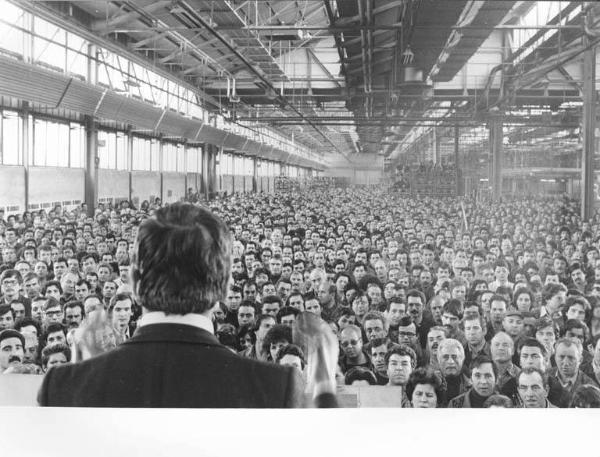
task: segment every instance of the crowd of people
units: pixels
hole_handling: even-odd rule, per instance
[[[315,313],[339,340],[338,385],[403,387],[389,390],[406,407],[448,407],[455,408],[516,407],[535,408],[600,407],[600,216],[583,222],[578,214],[578,202],[567,199],[512,199],[483,206],[462,198],[408,198],[390,189],[367,187],[335,187],[312,189],[308,186],[292,192],[271,194],[238,194],[206,203],[211,211],[227,224],[234,238],[231,283],[227,294],[212,307],[214,332],[221,344],[240,356],[295,367],[308,379],[312,368],[304,346],[292,329],[301,312]],[[57,364],[74,363],[113,349],[133,335],[142,312],[130,285],[130,262],[139,225],[162,205],[158,200],[137,210],[126,201],[116,207],[100,204],[90,218],[84,205],[69,212],[60,208],[6,217],[0,210],[0,369],[4,374],[44,373]]]

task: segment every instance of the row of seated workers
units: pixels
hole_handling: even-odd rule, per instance
[[[388,188],[306,186],[293,192],[271,194],[236,194],[204,204],[227,225],[234,238],[229,292],[211,308],[214,332],[221,344],[239,356],[294,367],[306,376],[310,363],[291,330],[300,312],[315,313],[340,342],[336,379],[338,386],[385,387],[402,386],[388,391],[402,407],[480,408],[484,407],[531,408],[600,407],[600,215],[584,222],[578,215],[579,203],[566,197],[509,199],[482,205],[463,198],[409,198]],[[159,200],[138,210],[126,201],[117,205],[99,204],[90,218],[84,205],[68,211],[60,207],[17,215],[0,213],[0,371],[7,375],[43,374],[56,365],[71,363],[98,355],[76,349],[77,336],[93,311],[104,311],[99,352],[111,351],[134,335],[141,312],[130,284],[130,262],[139,225],[162,205]]]

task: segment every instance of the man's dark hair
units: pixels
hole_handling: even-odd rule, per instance
[[[66,337],[66,330],[63,324],[59,323],[51,323],[46,329],[46,331],[42,337],[42,340],[44,347],[47,343],[47,339],[50,334],[55,333],[61,331]]]
[[[377,379],[374,373],[370,369],[363,367],[357,366],[353,367],[347,371],[344,381],[345,385],[352,385],[353,382],[358,381],[367,381],[371,385],[377,385]]]
[[[570,408],[600,408],[600,389],[597,387],[589,384],[585,384],[578,387],[574,392],[569,405]]]
[[[159,209],[153,218],[146,219],[140,226],[137,237],[137,248],[132,257],[132,284],[142,306],[151,311],[163,311],[168,314],[204,313],[212,307],[214,303],[226,296],[231,267],[231,258],[232,240],[227,226],[207,209],[187,203],[176,203]]]
[[[292,342],[292,330],[288,325],[277,324],[269,329],[265,336],[263,341],[262,348],[263,352],[268,354],[270,350],[270,345],[277,342],[281,341],[285,341],[289,344],[293,343]]]
[[[20,273],[18,270],[10,269],[5,269],[0,275],[0,283],[7,279],[13,278],[17,280],[20,285],[23,281]]]
[[[85,317],[85,311],[84,306],[82,301],[72,300],[68,302],[63,305],[63,310],[66,314],[67,308],[74,308],[78,307],[81,309],[81,313],[82,317]]]
[[[36,329],[38,337],[41,335],[41,328],[39,323],[32,318],[30,317],[24,317],[24,318],[15,323],[14,329],[20,332],[22,328],[29,326],[34,326]]]
[[[276,361],[279,364],[281,360],[285,355],[289,355],[296,356],[300,359],[302,370],[306,365],[306,360],[303,352],[301,348],[294,344],[290,344],[282,348],[281,348],[277,354]]]
[[[86,285],[89,291],[93,290],[92,289],[91,284],[85,279],[81,279],[76,282],[76,286],[79,286]],[[97,273],[96,276],[97,278]]]
[[[69,362],[71,358],[71,350],[67,345],[63,344],[57,344],[55,345],[47,346],[43,349],[41,354],[42,368],[46,368],[51,355],[61,353],[63,353]]]
[[[259,314],[256,318],[254,323],[253,328],[254,331],[258,331],[261,325],[262,321],[266,320],[267,319],[273,319],[276,323],[276,319],[273,315],[269,314]],[[250,305],[245,305],[248,306]]]
[[[420,291],[416,289],[412,289],[406,292],[406,300],[408,304],[408,298],[413,297],[417,297],[421,299],[421,303],[424,305],[426,303],[426,299],[424,294]]]
[[[63,290],[61,285],[59,281],[53,280],[52,281],[48,281],[44,286],[41,292],[43,294],[41,295],[46,295],[46,292],[49,287],[54,286],[58,289],[61,295],[63,294]]]
[[[437,404],[440,405],[445,403],[445,398],[446,390],[445,383],[440,374],[437,373],[429,367],[418,367],[410,374],[409,379],[406,385],[406,394],[410,401],[412,401],[412,396],[417,385],[422,384],[430,385],[433,387],[437,397]]]
[[[238,343],[244,338],[248,335],[250,336],[252,344],[253,346],[256,342],[256,335],[254,330],[251,326],[245,325],[246,326],[242,326],[238,329],[238,333],[237,335],[238,339]],[[243,349],[240,344],[239,346],[238,344],[238,350],[242,350]]]
[[[15,319],[15,313],[10,304],[5,304],[7,305],[0,305],[0,316],[3,316],[9,312],[12,314],[13,320]]]
[[[411,365],[414,370],[417,362],[417,357],[415,352],[409,345],[405,344],[401,344],[391,349],[386,353],[385,358],[385,365],[388,366],[391,356],[396,355],[402,356],[406,356],[410,357],[411,361]]]
[[[283,317],[290,315],[294,315],[296,317],[300,314],[300,310],[291,306],[283,306],[278,312],[276,316],[277,323],[280,324]]]
[[[488,364],[487,363],[491,364],[494,374],[495,378],[497,378],[497,369],[495,365],[490,357],[485,355],[477,355],[471,362],[469,366],[470,372],[472,373],[475,368],[478,368],[484,364]]]
[[[407,327],[414,323],[411,317],[406,315],[400,319],[398,326],[401,327]],[[415,326],[416,328],[416,323]]]
[[[443,313],[447,313],[451,314],[461,320],[463,316],[463,306],[459,299],[451,299],[444,304],[442,310]]]
[[[541,352],[544,357],[547,355],[547,350],[545,346],[535,338],[525,338],[527,339],[523,340],[519,346],[518,351],[520,355],[520,353],[523,347],[535,347],[539,348]]]
[[[277,303],[281,306],[283,306],[283,304],[282,300],[279,296],[275,295],[266,295],[262,300],[262,305],[266,304]]]

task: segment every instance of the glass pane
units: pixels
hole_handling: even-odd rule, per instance
[[[21,31],[9,25],[4,23],[0,23],[0,48],[18,54],[22,56],[24,52],[24,38],[25,34]],[[3,19],[4,17],[4,11],[3,13]]]
[[[35,120],[34,125],[34,160],[33,164],[36,166],[46,166],[46,147],[47,143],[46,134],[46,122],[39,120]]]
[[[107,168],[112,169],[116,168],[116,133],[109,133],[108,136],[107,146],[108,152],[107,158],[108,158]]]
[[[40,38],[34,38],[33,57],[34,62],[42,62],[53,68],[56,68],[64,71],[65,67],[65,58],[66,48],[62,46]]]
[[[85,146],[85,131],[82,125],[73,123],[70,127],[70,161],[71,159],[70,167],[75,168],[84,168]]]
[[[127,135],[121,132],[117,133],[117,137],[116,146],[117,144],[116,153],[116,163],[115,168],[119,170],[127,170]]]
[[[5,111],[0,120],[3,124],[0,130],[2,134],[0,149],[2,152],[2,163],[6,165],[18,165],[22,164],[22,121],[17,112]]]
[[[69,167],[69,125],[60,123],[51,123],[51,127],[54,132],[56,131],[57,143],[49,143],[49,149],[52,149],[51,144],[58,144],[57,151],[57,166],[64,167]]]
[[[153,171],[161,171],[159,170],[160,164],[160,145],[159,141],[155,140],[152,140],[151,155],[151,168],[149,168]]]

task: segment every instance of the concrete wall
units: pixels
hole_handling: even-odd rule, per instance
[[[68,207],[74,205],[80,204],[84,199],[84,169],[78,169],[47,167],[30,167],[29,172],[29,205],[41,205],[41,208],[48,208],[53,205],[57,204]]]
[[[259,189],[258,187],[259,192],[261,191],[265,193],[268,193],[269,182],[269,178],[267,177],[260,177],[259,180]]]
[[[251,176],[246,176],[245,179],[244,183],[245,185],[245,192],[249,193],[253,191],[253,177]]]
[[[330,167],[323,172],[321,176],[331,177],[348,178],[352,184],[367,185],[378,184],[383,177],[383,156],[373,154],[365,155],[357,156],[352,157],[352,163],[344,160],[330,164]]]
[[[145,200],[149,201],[157,197],[162,199],[161,192],[161,176],[159,172],[134,171],[131,172],[132,184],[132,199],[141,202]]]
[[[186,190],[186,178],[185,174],[179,173],[163,173],[163,195],[162,199],[164,203],[171,203],[179,201],[185,196]]]
[[[186,191],[187,193],[187,188],[191,188],[196,192],[201,192],[202,186],[202,175],[198,173],[187,173],[186,176],[187,182],[187,186]]]
[[[25,205],[25,171],[24,167],[16,166],[0,166],[0,209],[4,209],[7,214],[18,213],[22,213],[26,210]]]
[[[245,176],[239,175],[235,175],[234,178],[234,192],[236,192],[243,193],[245,188],[244,185]]]
[[[104,201],[107,199],[113,200],[114,199],[129,199],[129,172],[117,170],[99,169],[98,172],[98,198],[100,202]]]
[[[221,190],[229,195],[231,195],[234,191],[233,175],[225,175],[223,176],[222,177],[222,186]]]

